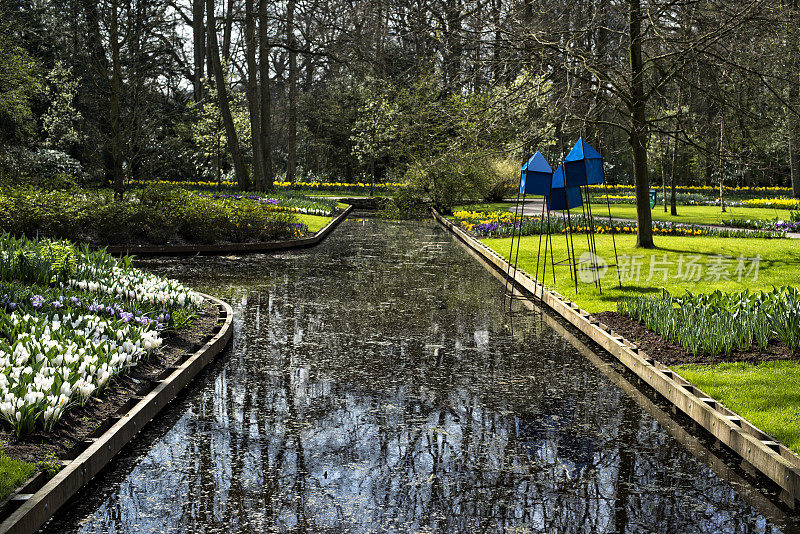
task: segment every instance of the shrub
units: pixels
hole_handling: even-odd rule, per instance
[[[495,160],[489,165],[484,187],[484,199],[488,202],[496,202],[501,201],[505,198],[514,194],[519,184],[519,178],[520,170],[518,165],[510,160],[506,159],[504,160]]]
[[[485,194],[485,182],[488,175],[488,160],[481,156],[459,152],[450,152],[433,159],[418,161],[411,165],[406,174],[406,180],[409,186],[418,190],[429,197],[434,208],[445,214],[451,214],[453,206],[465,200],[476,200]]]

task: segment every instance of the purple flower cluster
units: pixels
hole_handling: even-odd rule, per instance
[[[95,299],[90,303],[85,303],[75,296],[70,296],[69,301],[70,307],[74,309],[83,309],[88,312],[119,319],[126,323],[134,322],[143,326],[152,326],[161,331],[170,320],[170,314],[162,309],[160,315],[154,319],[127,311],[118,302],[111,305],[104,305]],[[60,310],[65,304],[63,295],[48,303],[45,297],[37,294],[30,297],[30,304],[35,310],[40,311],[48,304],[54,310]],[[5,294],[0,300],[0,309],[4,308],[10,311],[17,309],[18,305],[9,294]]]
[[[267,198],[254,195],[223,194],[205,195],[201,194],[197,196],[217,199],[250,200],[275,205],[279,204],[280,200],[273,198]]]
[[[773,225],[773,230],[779,230],[787,232],[800,232],[800,222],[778,222]]]

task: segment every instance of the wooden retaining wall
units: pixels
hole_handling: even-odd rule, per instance
[[[607,351],[680,410],[737,454],[745,461],[778,485],[782,490],[781,498],[795,509],[800,498],[800,458],[785,446],[693,385],[671,369],[650,357],[632,342],[617,334],[606,325],[599,322],[590,314],[558,293],[544,286],[520,269],[510,269],[515,273],[513,278],[517,288],[545,304]],[[509,272],[509,264],[503,257],[435,211],[434,218],[495,269],[504,274]]]
[[[215,304],[219,312],[219,319],[205,343],[194,352],[186,355],[164,371],[152,390],[143,397],[134,397],[119,415],[112,417],[108,423],[110,427],[99,435],[84,442],[86,448],[70,461],[64,461],[62,470],[47,482],[41,473],[8,499],[9,504],[18,507],[0,523],[0,534],[27,534],[35,532],[63,505],[85,485],[166,405],[209,363],[225,348],[232,336],[233,309],[227,303],[207,295],[202,296]]]
[[[350,205],[320,230],[310,237],[289,240],[257,243],[235,243],[216,245],[178,245],[156,246],[111,246],[107,248],[108,252],[115,255],[161,256],[209,254],[244,253],[254,253],[310,247],[317,244],[330,234],[337,225],[347,217],[354,207]]]

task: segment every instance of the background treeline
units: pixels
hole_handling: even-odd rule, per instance
[[[283,0],[0,0],[0,165],[6,174],[53,175],[63,172],[113,184],[121,191],[124,181],[155,178],[177,180],[231,177],[244,189],[269,189],[274,180],[411,181],[436,194],[476,186],[489,191],[537,147],[554,162],[582,135],[606,155],[610,181],[647,187],[653,183],[793,186],[800,196],[800,12],[799,0],[602,0],[565,2],[561,0]]]

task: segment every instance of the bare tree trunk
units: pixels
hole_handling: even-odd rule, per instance
[[[675,137],[672,158],[670,203],[670,214],[677,217],[676,183],[676,178],[679,165],[682,161],[679,156],[680,152],[679,137],[681,130],[681,122],[683,91],[679,82],[678,88]]]
[[[194,98],[195,102],[201,101],[203,97],[203,81],[205,69],[206,47],[204,12],[204,0],[192,0],[192,9],[193,17],[192,21],[193,31],[193,43],[194,75],[193,80]]]
[[[270,45],[268,39],[267,0],[259,0],[259,65],[261,88],[260,93],[261,101],[260,106],[262,159],[264,171],[264,190],[271,191],[274,186],[273,164],[272,160],[271,91],[269,72],[269,63]]]
[[[109,31],[109,37],[111,49],[112,61],[111,95],[110,104],[110,117],[112,140],[111,139],[112,153],[113,183],[114,195],[117,200],[122,200],[124,190],[122,156],[121,95],[122,88],[121,77],[120,51],[121,45],[119,37],[119,5],[117,0],[111,0],[111,21]]]
[[[717,174],[719,181],[719,189],[721,212],[725,214],[726,210],[724,199],[723,158],[724,142],[725,117],[724,108],[721,104],[720,109],[720,123],[719,130]]]
[[[245,0],[245,51],[247,67],[247,97],[251,132],[253,185],[256,190],[264,190],[263,169],[263,155],[262,146],[260,98],[258,86],[258,67],[256,59],[255,8],[253,0]]]
[[[228,0],[225,15],[223,30],[223,35],[222,58],[227,64],[230,61],[231,53],[232,30],[233,26],[235,2],[237,0]]]
[[[792,0],[789,4],[788,24],[788,34],[789,53],[788,62],[790,69],[788,99],[789,105],[795,109],[788,109],[788,118],[789,130],[788,134],[789,158],[793,196],[800,198],[800,0]]]
[[[296,182],[297,132],[297,101],[298,97],[297,84],[297,62],[296,41],[294,33],[295,0],[288,0],[287,5],[287,45],[289,49],[288,110],[288,136],[286,181],[291,182]]]
[[[637,212],[637,237],[636,246],[644,248],[654,248],[652,232],[652,218],[649,201],[649,182],[647,158],[647,144],[646,99],[643,84],[643,69],[641,24],[642,20],[641,5],[641,0],[629,0],[629,28],[630,50],[631,86],[631,101],[629,105],[631,124],[629,141],[632,149]]]
[[[238,186],[240,190],[250,190],[250,182],[247,170],[241,154],[235,126],[229,104],[225,79],[220,58],[220,53],[217,39],[214,9],[214,0],[206,0],[208,45],[208,52],[213,71],[213,77],[217,91],[218,103],[228,141],[228,145],[233,161]]]

